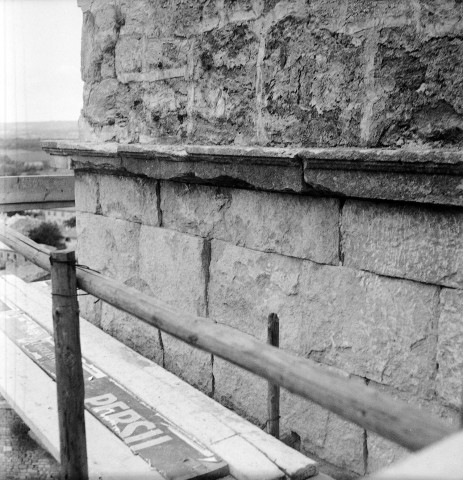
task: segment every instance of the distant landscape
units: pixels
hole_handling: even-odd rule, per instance
[[[23,175],[48,175],[58,172],[50,164],[50,156],[41,149],[40,142],[46,139],[61,139],[74,140],[78,138],[78,132],[77,121],[73,122],[65,121],[51,121],[48,122],[0,123],[0,175],[4,176]]]

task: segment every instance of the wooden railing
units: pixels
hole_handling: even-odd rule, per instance
[[[71,174],[64,176],[28,176],[0,177],[0,212],[7,212],[34,209],[44,209],[68,207],[74,206],[74,178]]]
[[[77,287],[123,311],[133,315],[150,325],[170,334],[197,348],[218,356],[300,396],[316,403],[365,429],[376,433],[410,450],[415,451],[432,444],[451,434],[454,430],[428,414],[368,387],[324,369],[314,362],[261,342],[240,331],[207,318],[199,317],[180,311],[155,298],[151,297],[88,268],[76,265]],[[21,234],[7,227],[0,227],[0,240],[43,269],[50,270],[50,252]]]
[[[192,315],[169,306],[161,300],[148,296],[122,283],[109,278],[87,267],[72,265],[73,273],[68,271],[68,275],[76,275],[76,286],[92,295],[193,346],[220,357],[261,377],[267,379],[274,388],[283,387],[291,392],[316,403],[365,429],[376,433],[412,451],[419,450],[447,437],[455,431],[427,413],[391,398],[384,394],[327,370],[311,360],[301,358],[258,340],[240,331],[207,318]],[[37,208],[50,208],[74,205],[74,178],[70,176],[51,177],[0,177],[0,211],[14,211]],[[0,240],[33,263],[48,271],[52,270],[50,251],[6,226],[0,226]],[[64,458],[62,453],[62,473],[80,479],[87,468],[86,464],[78,467],[85,457],[84,451],[80,457],[74,445],[71,457]],[[71,308],[70,314],[74,319],[63,328],[75,329],[72,337],[76,341],[76,310]],[[60,430],[67,429],[73,435],[77,427],[60,423]],[[85,439],[80,435],[80,445],[85,449]],[[74,412],[80,411],[73,402]],[[55,258],[55,277],[58,258]],[[62,438],[71,437],[62,432]],[[80,355],[80,345],[75,351]]]

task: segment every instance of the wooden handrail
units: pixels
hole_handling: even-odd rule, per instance
[[[117,281],[108,278],[99,273],[82,266],[77,266],[77,279],[79,288],[101,299],[119,309],[135,316],[145,322],[180,339],[193,346],[218,356],[294,393],[312,401],[333,412],[408,449],[415,451],[431,444],[451,434],[454,430],[428,414],[368,387],[324,369],[313,361],[299,357],[259,341],[249,335],[228,326],[214,322],[209,319],[188,314],[176,309],[157,299],[146,295]],[[49,256],[44,249],[22,235],[6,227],[0,227],[0,240],[40,267],[50,271]]]

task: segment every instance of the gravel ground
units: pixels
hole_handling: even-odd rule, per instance
[[[59,479],[59,465],[53,457],[36,443],[28,434],[29,429],[12,409],[4,399],[0,395],[0,480],[32,480]]]

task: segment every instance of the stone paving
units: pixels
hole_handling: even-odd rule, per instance
[[[38,480],[59,479],[59,465],[53,457],[36,443],[28,434],[29,429],[22,421],[1,395],[0,398],[0,480]]]

